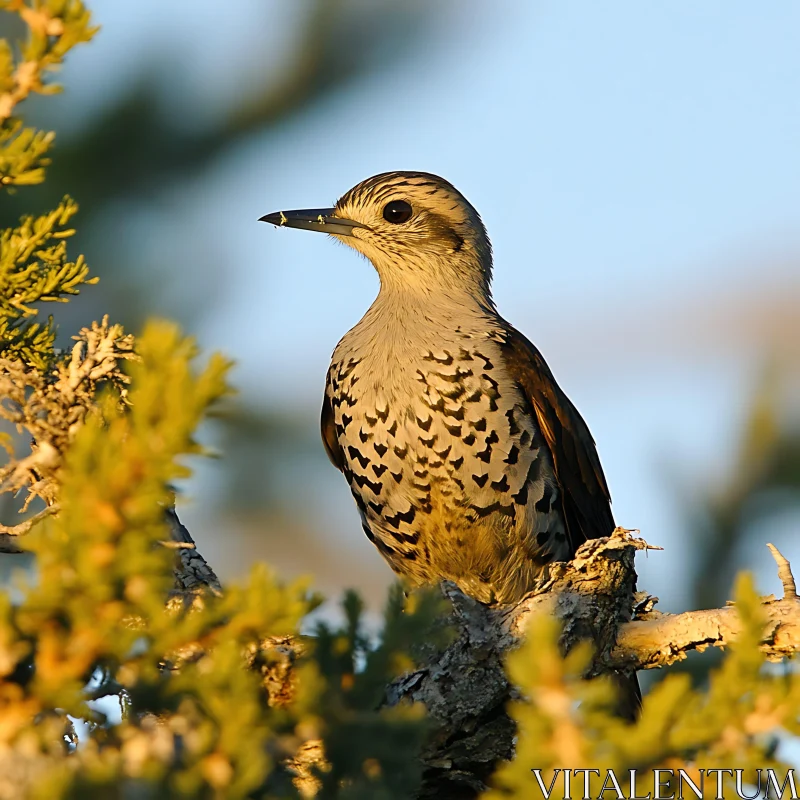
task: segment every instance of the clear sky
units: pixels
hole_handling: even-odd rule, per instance
[[[480,210],[495,246],[495,297],[502,313],[536,342],[594,432],[614,496],[616,519],[669,549],[642,562],[642,585],[679,606],[681,564],[690,554],[678,493],[723,474],[733,454],[733,436],[764,358],[777,336],[796,377],[800,358],[800,191],[800,9],[796,0],[647,3],[628,1],[474,2],[458,2],[421,47],[281,127],[230,151],[192,184],[165,188],[161,210],[134,209],[129,229],[168,266],[192,253],[218,253],[213,272],[178,267],[187,278],[217,293],[197,326],[204,347],[222,349],[240,362],[234,377],[244,392],[304,410],[314,426],[328,358],[338,339],[365,311],[379,287],[371,265],[321,235],[275,230],[255,221],[270,210],[327,205],[365,176],[392,169],[430,170],[451,180]],[[92,5],[105,30],[68,70],[70,93],[97,102],[158,39],[174,47],[175,76],[165,76],[165,92],[176,106],[206,98],[210,108],[226,103],[226,71],[234,71],[248,87],[286,54],[294,19],[305,3],[275,3],[274,26],[269,30],[249,24],[266,0],[228,0],[221,18],[218,2],[184,2],[95,0]],[[333,516],[331,532],[359,557],[366,547],[345,484],[332,469],[318,488]],[[778,590],[764,542],[774,539],[800,564],[796,519],[765,526],[741,563],[761,566],[764,591]],[[208,502],[201,499],[187,512],[199,537],[212,535]],[[253,333],[245,345],[233,323],[252,320]],[[298,515],[319,526],[312,506]],[[202,471],[213,482],[213,466]]]

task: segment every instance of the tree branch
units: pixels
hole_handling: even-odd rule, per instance
[[[687,653],[694,650],[702,651],[710,646],[723,648],[729,646],[739,635],[741,628],[735,606],[674,614],[648,613],[644,619],[621,625],[615,646],[605,663],[610,669],[633,668],[638,670],[668,666],[687,657]],[[763,608],[766,621],[761,649],[770,661],[779,661],[800,651],[800,605],[790,564],[773,545],[767,544],[778,566],[778,573],[784,588],[784,598],[765,598]]]
[[[789,600],[798,598],[794,576],[793,576],[790,563],[788,561],[773,544],[768,543],[767,546],[776,562],[778,567],[778,576],[782,583],[784,594],[784,599]]]
[[[424,772],[419,798],[474,797],[484,790],[498,761],[513,758],[515,729],[505,707],[516,694],[503,669],[507,653],[519,644],[533,615],[541,613],[556,616],[562,623],[561,648],[566,652],[583,639],[592,641],[596,652],[587,676],[663,667],[685,658],[688,651],[731,645],[741,629],[735,607],[663,615],[651,608],[656,599],[635,591],[635,551],[654,548],[618,528],[611,537],[586,542],[571,563],[553,563],[544,589],[513,606],[490,608],[460,593],[453,584],[443,584],[443,590],[452,603],[456,639],[445,650],[386,688],[385,705],[419,701],[425,705],[433,728],[421,756]],[[171,507],[166,513],[170,528],[169,546],[175,551],[175,589],[168,604],[171,608],[190,607],[203,602],[203,596],[222,592],[216,575],[197,550],[189,533]],[[789,562],[770,545],[784,589],[783,599],[764,598],[765,627],[762,648],[768,658],[777,660],[800,651],[800,604]],[[262,641],[247,657],[248,666],[260,674],[271,705],[280,706],[292,701],[297,683],[296,663],[304,648],[296,636]],[[286,765],[309,798],[317,791],[313,768],[326,763],[320,742],[313,740],[301,748],[293,762]]]
[[[711,646],[727,647],[741,630],[735,607],[668,615],[649,610],[655,598],[644,601],[635,592],[634,557],[636,550],[651,549],[643,540],[631,537],[629,532],[618,528],[610,538],[591,540],[582,546],[571,563],[551,565],[550,579],[542,593],[527,597],[517,605],[493,610],[460,594],[451,584],[444,587],[453,604],[458,637],[453,644],[427,664],[395,681],[387,688],[386,701],[390,706],[405,701],[423,702],[435,728],[422,755],[425,777],[420,797],[472,797],[482,791],[498,760],[512,758],[515,728],[505,709],[514,692],[502,667],[507,653],[519,644],[532,614],[545,613],[559,617],[563,627],[561,646],[565,653],[581,640],[589,639],[595,645],[595,657],[587,676],[665,666],[686,657],[687,652]],[[784,599],[765,598],[764,611],[767,621],[762,648],[769,658],[779,659],[800,650],[800,600],[792,593],[793,581],[788,563],[775,551],[785,591]],[[643,609],[640,620],[630,621],[635,609]]]
[[[518,645],[533,614],[544,613],[558,617],[563,625],[561,645],[565,653],[581,640],[591,640],[596,654],[588,676],[667,666],[686,657],[688,651],[729,646],[741,630],[735,607],[664,615],[651,609],[656,599],[635,591],[634,557],[637,550],[657,549],[620,528],[610,537],[584,543],[572,562],[551,565],[549,580],[542,590],[513,606],[490,608],[460,593],[453,584],[443,584],[443,590],[452,603],[457,639],[443,652],[387,687],[385,701],[388,706],[407,701],[424,703],[434,728],[423,753],[424,781],[420,797],[473,796],[483,790],[498,760],[513,758],[514,725],[505,708],[515,692],[503,671],[506,654]],[[789,563],[771,546],[784,587],[784,599],[764,598],[766,623],[762,648],[768,657],[777,660],[800,650],[800,608]],[[297,680],[295,665],[304,648],[296,636],[265,640],[246,657],[250,668],[260,672],[272,705],[281,706],[293,699]],[[198,552],[189,533],[171,508],[167,513],[176,554],[176,589],[169,604],[201,602],[207,591],[217,594],[222,590],[213,571]],[[314,797],[313,766],[324,764],[324,753],[315,739],[299,752],[296,761],[287,765],[309,794]]]
[[[49,506],[22,522],[14,526],[0,525],[0,554],[20,554],[24,552],[23,548],[19,545],[19,541],[17,537],[27,534],[38,522],[47,517],[58,512],[60,508],[58,504],[54,504]]]
[[[165,511],[170,531],[170,541],[162,544],[176,551],[175,576],[175,587],[170,599],[170,608],[177,599],[192,603],[201,595],[208,592],[219,597],[222,592],[221,585],[214,571],[199,552],[187,528],[181,523],[174,506]]]

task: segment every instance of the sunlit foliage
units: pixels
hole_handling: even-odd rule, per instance
[[[136,339],[107,319],[86,326],[67,352],[56,350],[53,320],[40,321],[43,304],[66,300],[94,281],[83,258],[66,251],[78,205],[67,197],[56,210],[0,232],[0,386],[6,457],[0,471],[3,492],[24,498],[22,521],[2,528],[6,553],[21,548],[35,556],[35,571],[0,596],[0,797],[157,797],[295,796],[299,791],[354,797],[392,796],[392,785],[413,789],[419,777],[412,765],[425,729],[420,708],[378,711],[380,688],[410,662],[408,652],[436,611],[437,603],[426,595],[408,602],[395,593],[388,606],[382,637],[373,642],[363,631],[363,610],[356,596],[347,597],[343,627],[317,624],[313,638],[298,634],[317,602],[302,582],[283,586],[264,566],[256,566],[245,583],[219,592],[205,586],[189,597],[175,596],[176,553],[168,519],[174,480],[190,474],[185,458],[203,452],[193,434],[209,410],[227,391],[228,361],[216,355],[199,365],[196,345],[169,322],[151,322]],[[0,42],[0,191],[44,180],[53,134],[23,127],[18,107],[32,93],[54,90],[44,79],[71,47],[90,38],[94,31],[81,2],[5,2],[0,7],[24,21],[28,39],[18,47]],[[281,684],[282,658],[291,662],[290,682]]]
[[[632,785],[638,795],[653,794],[658,778],[664,786],[661,797],[675,793],[682,773],[698,786],[705,781],[707,796],[716,796],[717,773],[707,771],[728,768],[732,773],[719,775],[729,797],[735,797],[735,769],[740,769],[749,795],[757,784],[757,769],[764,771],[773,769],[781,784],[792,764],[783,762],[776,750],[781,737],[800,734],[800,674],[796,670],[778,671],[766,665],[758,647],[764,632],[763,610],[749,574],[741,575],[737,583],[736,602],[743,625],[742,633],[704,689],[693,689],[688,673],[671,674],[646,696],[640,718],[632,725],[613,716],[613,689],[605,679],[586,682],[580,678],[589,662],[589,652],[578,648],[564,660],[558,651],[556,622],[539,618],[529,632],[527,643],[508,659],[509,676],[524,694],[510,709],[520,729],[515,761],[500,767],[493,778],[494,788],[484,795],[485,800],[544,797],[552,784],[554,798],[564,793],[564,770],[596,770],[571,776],[574,797],[583,793],[584,777],[589,781],[590,797],[618,796],[607,771],[613,771],[626,797]],[[635,770],[636,781],[630,784],[630,770]]]

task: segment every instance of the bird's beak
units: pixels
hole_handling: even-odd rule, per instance
[[[336,208],[324,208],[320,209],[313,209],[281,211],[262,216],[259,220],[280,227],[287,227],[315,231],[342,236],[353,236],[354,228],[364,228],[368,227],[355,221],[336,216]]]

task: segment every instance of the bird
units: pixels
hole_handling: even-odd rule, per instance
[[[364,532],[405,585],[415,587],[449,581],[465,594],[491,607],[512,604],[547,585],[550,564],[571,560],[585,540],[611,535],[615,527],[608,486],[589,427],[557,382],[538,348],[499,314],[491,292],[493,261],[489,236],[477,210],[450,182],[429,172],[394,171],[372,176],[346,192],[333,207],[280,211],[259,218],[276,226],[326,233],[368,258],[379,275],[380,293],[360,321],[336,344],[326,378],[321,415],[322,441],[331,463],[344,474],[357,507]],[[642,699],[634,673],[613,676],[619,689],[618,714],[632,720],[637,716]]]
[[[550,563],[570,560],[586,539],[610,535],[615,528],[608,485],[589,429],[534,345],[498,313],[491,291],[493,261],[491,244],[479,213],[451,183],[431,173],[399,171],[378,174],[349,189],[333,207],[276,212],[260,218],[273,225],[327,233],[367,257],[378,273],[381,288],[370,309],[335,347],[326,379],[321,418],[322,441],[330,461],[344,474],[358,509],[364,533],[403,582],[412,587],[448,580],[468,595],[487,605],[513,604],[546,581]]]

